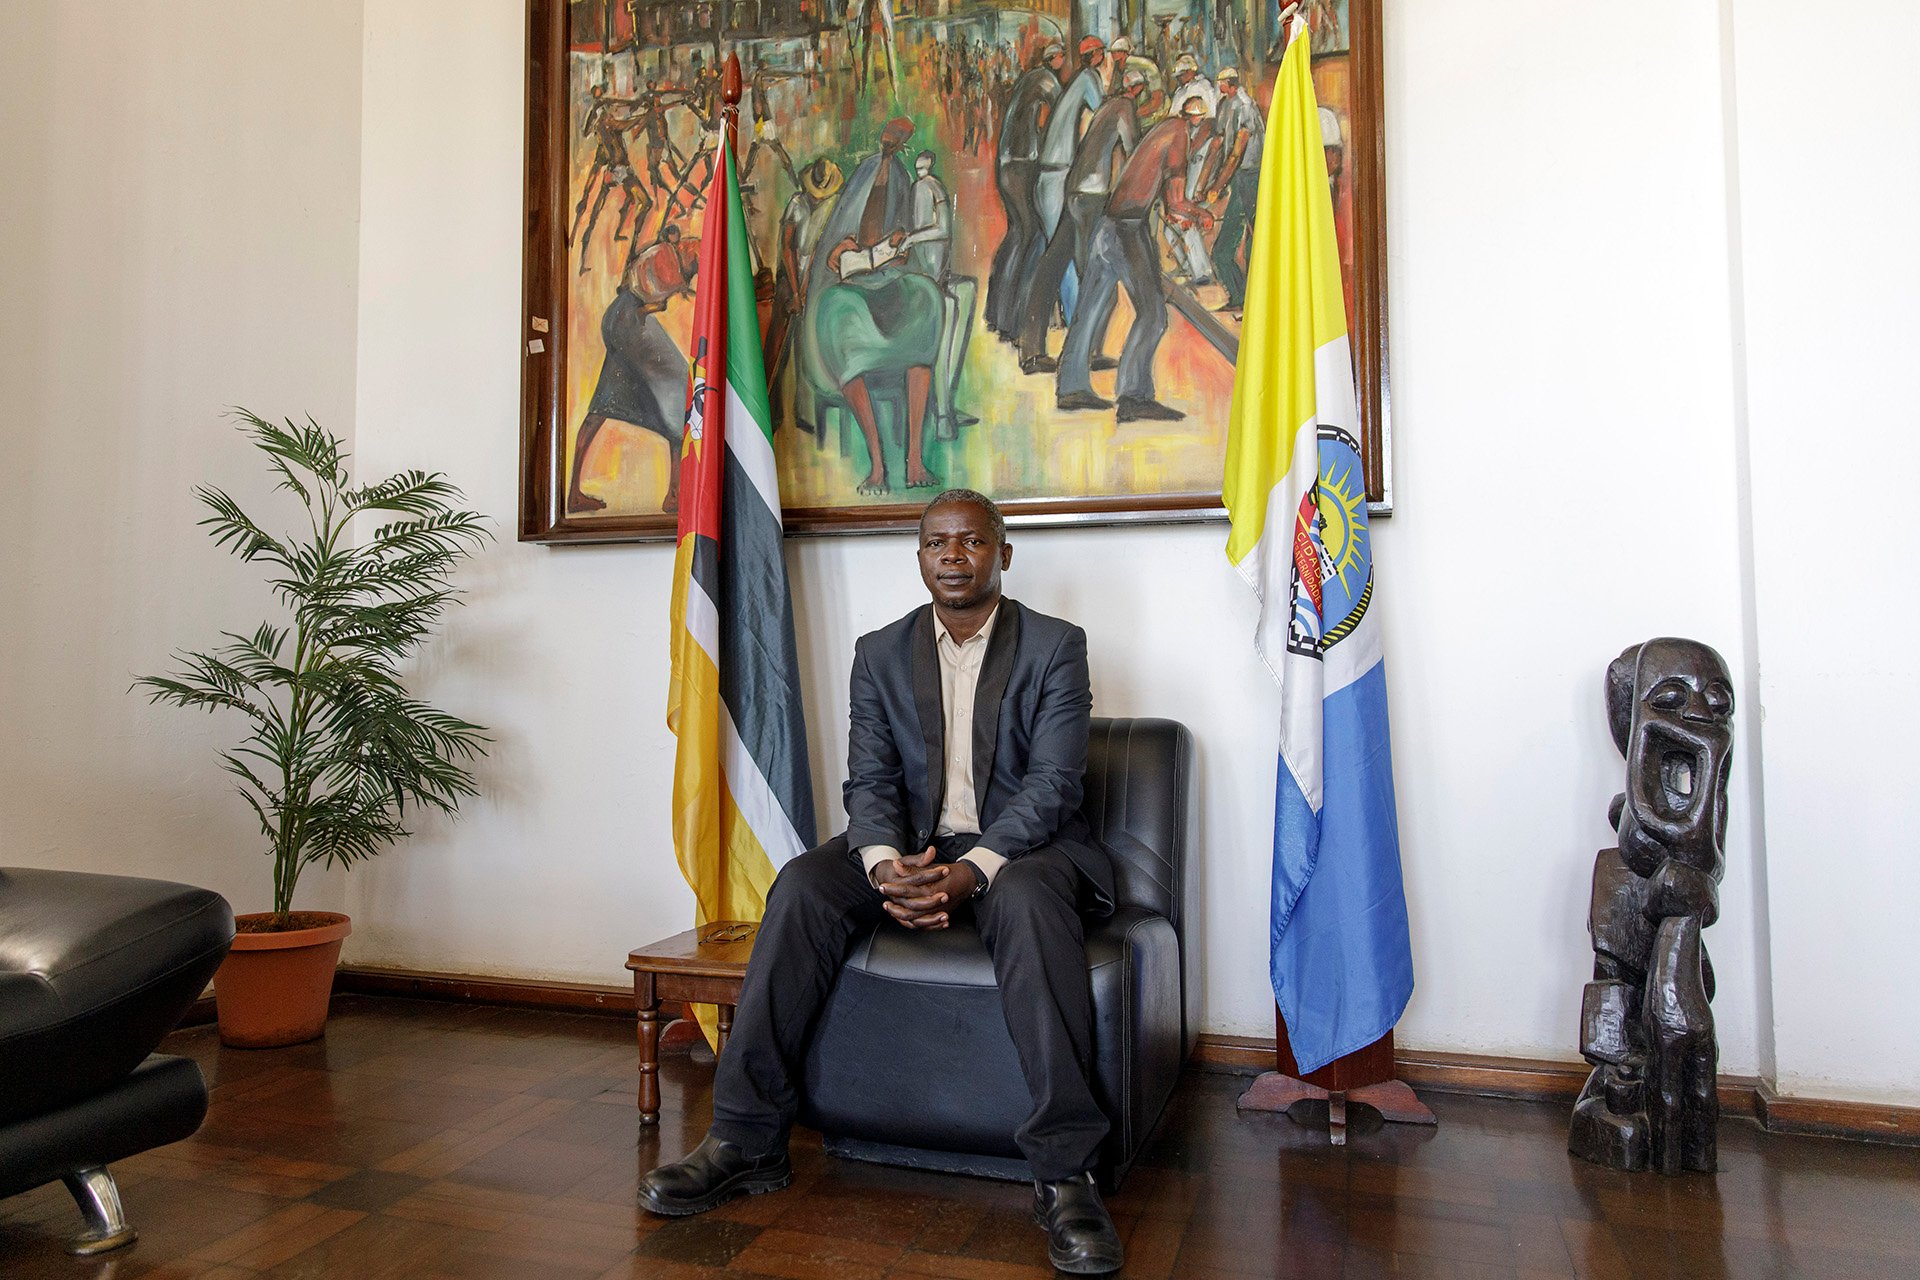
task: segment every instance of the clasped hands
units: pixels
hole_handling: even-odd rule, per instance
[[[950,905],[970,900],[978,886],[981,873],[971,862],[936,863],[934,847],[929,846],[920,854],[904,858],[889,859],[876,865],[871,879],[883,896],[883,907],[891,917],[908,929],[929,930],[945,928],[950,924]]]

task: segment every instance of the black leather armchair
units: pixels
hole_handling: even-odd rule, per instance
[[[227,901],[211,891],[156,880],[57,871],[0,868],[0,1198],[58,1179],[67,1183],[89,1227],[72,1248],[75,1253],[98,1253],[132,1241],[107,1164],[188,1136],[198,1128],[207,1107],[207,1089],[196,1063],[150,1053],[201,993],[228,950],[235,929]]]
[[[801,1119],[824,1134],[830,1154],[914,1167],[1013,1179],[1031,1177],[1013,1137],[1032,1105],[1005,1022],[990,960],[970,921],[940,932],[914,934],[886,923],[856,942],[817,1025],[805,1064]],[[1177,1080],[1186,1052],[1182,910],[1192,739],[1184,726],[1166,719],[1094,719],[1084,809],[1093,832],[1114,857],[1117,903],[1113,917],[1087,922],[1086,951],[1094,1008],[1095,1089],[1113,1125],[1101,1156],[1101,1183],[1115,1190],[1150,1135]],[[905,1117],[889,1101],[900,1081],[965,1081],[968,1087],[943,1091],[936,1109]]]

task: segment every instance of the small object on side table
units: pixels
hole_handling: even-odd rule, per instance
[[[1291,1050],[1283,1016],[1276,1010],[1278,1071],[1262,1073],[1237,1101],[1237,1109],[1286,1112],[1298,1102],[1325,1100],[1328,1104],[1328,1129],[1330,1145],[1346,1145],[1347,1104],[1356,1102],[1373,1108],[1389,1123],[1436,1125],[1436,1117],[1405,1083],[1396,1078],[1392,1033],[1315,1071],[1302,1076]]]
[[[719,1051],[724,1051],[758,925],[750,922],[719,921],[690,930],[630,952],[626,967],[633,972],[638,1025],[639,1073],[637,1100],[642,1125],[657,1123],[660,1103],[658,1077],[661,1002],[680,1001],[715,1004],[718,1008]]]
[[[1701,934],[1717,917],[1717,889],[1724,870],[1724,841],[1734,705],[1730,673],[1719,654],[1698,641],[1661,637],[1627,649],[1607,668],[1606,699],[1609,728],[1627,763],[1626,790],[1611,802],[1618,847],[1600,851],[1595,861],[1588,927],[1595,953],[1594,978],[1585,988],[1581,1017],[1581,1051],[1594,1068],[1576,1104],[1570,1128],[1569,1151],[1587,1160],[1621,1170],[1714,1171],[1717,1166],[1717,1041],[1711,1007],[1715,979]]]

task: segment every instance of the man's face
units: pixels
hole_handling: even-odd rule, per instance
[[[1060,71],[1064,63],[1064,54],[1057,52],[1046,57],[1046,65],[1057,75]]]
[[[933,158],[928,155],[922,155],[916,159],[915,166],[916,172],[919,177],[924,179],[930,175],[933,169]]]
[[[1238,83],[1233,80],[1224,80],[1220,82],[1219,88],[1221,93],[1224,98],[1232,98],[1238,90]]]
[[[999,597],[1001,571],[1011,563],[1012,546],[997,539],[987,511],[973,502],[949,502],[931,509],[921,523],[918,554],[921,576],[935,604],[954,610],[965,610]]]

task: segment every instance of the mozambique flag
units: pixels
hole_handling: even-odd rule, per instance
[[[671,676],[667,720],[677,739],[672,803],[674,844],[680,867],[696,898],[696,923],[759,920],[776,870],[814,842],[815,826],[790,595],[782,548],[781,508],[748,244],[738,181],[723,139],[718,146],[704,211],[691,340],[692,353],[681,468],[678,544],[671,609]],[[713,1039],[709,1010],[701,1018]]]
[[[1412,994],[1412,961],[1398,845],[1383,660],[1339,253],[1304,22],[1295,24],[1275,86],[1262,166],[1223,487],[1232,525],[1226,553],[1262,602],[1254,646],[1282,687],[1271,906],[1271,980],[1299,1069],[1307,1073],[1376,1041],[1394,1027]]]

